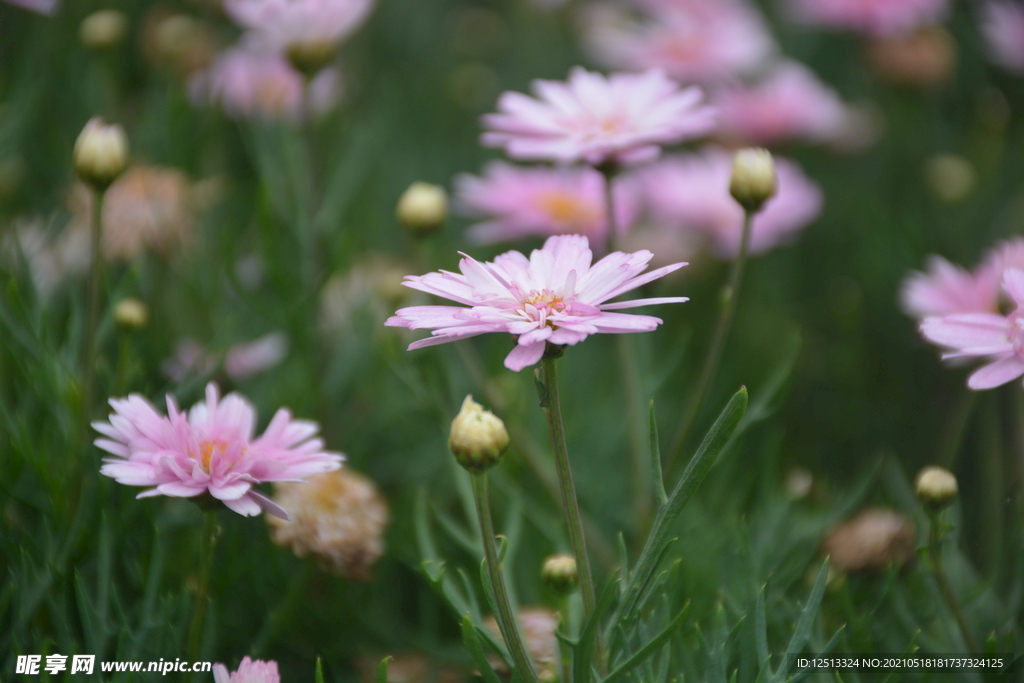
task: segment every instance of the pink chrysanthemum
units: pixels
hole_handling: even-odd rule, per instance
[[[614,311],[653,304],[684,302],[686,297],[651,298],[612,303],[605,302],[683,267],[686,263],[678,263],[642,274],[653,255],[649,250],[632,253],[614,252],[592,265],[592,254],[586,237],[575,235],[549,237],[542,249],[534,250],[528,260],[521,252],[511,251],[496,257],[494,262],[481,263],[465,254],[460,263],[461,274],[443,271],[422,276],[406,276],[405,286],[458,302],[467,306],[418,306],[401,309],[384,324],[389,326],[434,330],[431,337],[411,343],[409,350],[460,340],[491,332],[504,332],[517,336],[516,346],[505,359],[505,366],[515,372],[537,363],[544,354],[546,344],[575,345],[591,334],[653,331],[663,321],[652,316],[624,314]]]
[[[702,235],[709,240],[720,257],[731,260],[738,252],[742,235],[744,211],[728,192],[733,156],[722,148],[708,147],[698,153],[674,156],[663,160],[641,172],[641,184],[645,187],[652,218],[661,229]],[[775,157],[778,185],[776,195],[767,201],[753,219],[749,249],[751,254],[763,253],[790,239],[819,216],[824,198],[819,187],[805,175],[799,165],[788,159]]]
[[[921,324],[921,332],[927,340],[951,350],[943,355],[943,359],[968,358],[985,358],[987,363],[968,377],[968,387],[974,390],[990,389],[1014,380],[1024,374],[1024,271],[1012,267],[1003,273],[1003,287],[1014,303],[1014,310],[1008,315],[993,313],[963,313],[925,319]]]
[[[918,319],[964,313],[994,312],[998,310],[999,288],[1002,269],[993,263],[985,263],[973,272],[953,264],[940,256],[933,256],[929,258],[927,272],[913,272],[904,281],[901,289],[900,298],[903,309],[910,316]]]
[[[359,27],[368,16],[373,6],[373,0],[224,0],[224,11],[240,26],[257,32],[276,48],[282,50],[297,44],[336,43],[347,37]]]
[[[214,683],[280,683],[280,677],[276,661],[251,660],[247,655],[241,662],[237,670],[229,673],[225,665],[218,663],[213,664]]]
[[[53,15],[59,5],[59,0],[3,0],[8,4],[26,9],[44,15]]]
[[[943,19],[948,9],[948,0],[789,0],[795,19],[805,23],[858,32],[875,37],[886,37],[908,33],[922,26],[939,22]]]
[[[455,178],[455,193],[458,211],[463,214],[487,219],[470,227],[469,238],[480,244],[509,241],[535,235],[581,234],[602,245],[608,237],[604,192],[605,179],[600,173],[590,167],[558,168],[541,167],[525,168],[501,162],[492,162],[485,167],[482,177],[463,174]],[[636,217],[637,203],[628,178],[619,178],[615,184],[616,227],[624,232]]]
[[[563,163],[585,162],[593,166],[607,162],[634,163],[657,157],[661,144],[671,144],[705,135],[714,129],[716,110],[703,104],[703,92],[697,87],[681,88],[657,69],[639,74],[613,74],[607,77],[575,66],[566,82],[535,80],[532,86],[538,98],[515,92],[504,92],[498,102],[499,113],[484,115],[482,143],[487,146],[503,147],[511,158],[526,160],[548,160]]]
[[[100,471],[123,485],[153,487],[139,494],[138,498],[155,496],[194,497],[208,493],[239,514],[252,516],[264,511],[286,519],[288,513],[252,487],[257,484],[270,481],[297,481],[307,476],[337,469],[344,456],[324,451],[316,423],[293,419],[287,409],[279,409],[261,437],[254,438],[256,411],[242,396],[232,393],[220,400],[217,386],[211,382],[206,389],[206,401],[196,404],[186,413],[179,411],[172,397],[167,395],[168,416],[161,415],[142,396],[134,394],[124,399],[110,399],[114,412],[107,422],[94,422],[92,426],[104,436],[95,441],[96,446],[110,453]]]
[[[1002,0],[993,0],[981,5],[980,29],[986,41],[990,57],[996,64],[1015,72],[1024,73],[1024,4]]]

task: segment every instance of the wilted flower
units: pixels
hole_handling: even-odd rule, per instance
[[[997,64],[1016,73],[1024,73],[1024,5],[1006,0],[988,0],[980,5],[980,28],[987,45],[991,59]]]
[[[83,181],[95,187],[105,189],[119,176],[124,172],[129,160],[128,140],[123,128],[116,124],[107,124],[99,117],[89,120],[79,135],[74,145],[73,158],[75,171]]]
[[[18,219],[5,232],[1,245],[4,259],[13,266],[19,266],[23,257],[28,267],[36,290],[43,299],[48,298],[67,278],[86,272],[90,263],[89,248],[89,234],[87,230],[67,230],[57,233],[47,228],[45,220],[40,219]]]
[[[396,207],[396,217],[409,231],[415,234],[429,234],[435,232],[441,228],[447,218],[448,210],[448,200],[446,191],[441,186],[418,181],[411,184],[400,197]]]
[[[552,676],[557,677],[560,670],[560,662],[558,638],[555,633],[559,623],[558,614],[543,608],[521,608],[518,615],[524,644],[536,671],[541,680],[554,680]],[[497,639],[504,642],[495,617],[487,617],[482,624],[493,633]],[[509,673],[508,667],[499,659],[491,657],[490,662],[495,671],[505,674]]]
[[[604,244],[608,236],[604,193],[605,179],[600,173],[590,167],[560,168],[538,167],[526,168],[496,161],[486,166],[481,177],[463,174],[455,178],[455,194],[460,214],[486,218],[469,229],[469,239],[480,244],[510,241],[533,235],[583,234],[598,244]],[[634,184],[624,177],[618,177],[614,185],[616,221],[620,233],[628,229],[636,217],[638,206]]]
[[[214,683],[280,683],[280,678],[276,661],[252,660],[247,656],[242,659],[237,670],[229,673],[226,667],[220,663],[215,663],[213,667]]]
[[[613,74],[607,77],[575,66],[566,82],[535,80],[532,86],[538,98],[507,91],[498,100],[498,113],[484,115],[482,143],[487,146],[503,147],[511,158],[527,160],[547,160],[565,163],[581,161],[595,166],[607,163],[635,163],[656,157],[662,144],[670,144],[703,136],[714,129],[716,111],[703,103],[703,93],[697,86],[682,89],[660,71],[654,70],[639,74]]]
[[[891,565],[904,566],[916,558],[916,529],[913,521],[901,513],[886,508],[867,508],[838,526],[827,535],[822,544],[822,551],[830,556],[832,564],[839,570],[849,572],[882,572]]]
[[[170,69],[179,78],[188,78],[198,71],[209,66],[218,51],[217,39],[211,26],[198,18],[185,14],[170,13],[166,6],[154,5],[146,14],[142,22],[140,42],[144,56],[152,65]]]
[[[355,316],[365,311],[379,324],[388,318],[395,307],[418,295],[401,285],[401,279],[408,270],[406,266],[389,255],[370,254],[363,257],[344,272],[332,275],[325,284],[320,294],[320,326],[324,331],[335,336],[356,333],[353,324]]]
[[[923,88],[932,88],[946,84],[953,72],[956,59],[956,43],[951,33],[942,26],[927,26],[909,34],[877,39],[871,42],[868,53],[873,67],[881,77],[893,83]]]
[[[373,6],[373,0],[224,0],[224,9],[229,16],[240,25],[257,33],[279,51],[285,51],[294,46],[302,44],[320,44],[335,45],[356,30],[366,18]]]
[[[699,153],[675,156],[667,158],[640,172],[654,222],[661,230],[700,234],[709,239],[720,257],[731,260],[738,252],[742,234],[744,211],[730,195],[729,187],[732,174],[732,154],[722,149],[709,146]],[[778,183],[778,191],[753,218],[749,249],[751,254],[763,253],[786,241],[818,217],[824,198],[819,187],[807,177],[795,162],[782,158],[775,158]]]
[[[617,310],[653,304],[683,302],[686,297],[665,297],[609,303],[605,302],[683,267],[686,263],[678,263],[641,274],[653,256],[648,250],[629,254],[615,251],[593,265],[587,237],[572,235],[549,237],[542,249],[534,250],[529,259],[519,252],[511,251],[496,257],[494,262],[481,263],[466,255],[460,262],[461,274],[443,271],[422,276],[407,276],[404,285],[469,306],[418,306],[401,309],[384,324],[391,326],[433,330],[433,336],[411,343],[409,350],[468,338],[490,332],[505,332],[517,336],[516,346],[505,359],[505,366],[516,372],[541,360],[547,344],[574,345],[595,333],[628,333],[654,330],[662,321],[656,317],[618,313]]]
[[[948,0],[789,0],[794,18],[805,23],[858,32],[874,36],[889,36],[908,33],[922,26],[939,22],[944,17],[948,8]]]
[[[152,487],[139,494],[138,498],[155,496],[194,497],[208,494],[239,514],[253,516],[263,511],[287,519],[286,512],[253,487],[257,484],[272,481],[288,481],[339,469],[343,456],[323,450],[323,441],[315,436],[318,430],[316,423],[293,419],[288,409],[279,409],[262,435],[254,439],[256,416],[255,408],[239,395],[233,393],[221,399],[216,385],[210,382],[206,389],[206,401],[196,404],[186,413],[180,412],[172,396],[166,395],[168,416],[160,415],[149,402],[138,394],[109,401],[114,410],[107,422],[95,422],[91,425],[104,436],[95,440],[96,446],[115,456],[106,458],[100,472],[124,485]]]
[[[305,482],[276,484],[273,500],[289,514],[288,521],[268,516],[273,541],[278,545],[290,547],[298,557],[312,555],[329,571],[348,579],[369,580],[371,568],[384,551],[382,535],[389,521],[388,506],[375,484],[365,476],[346,467],[335,471],[312,476]]]
[[[941,257],[933,255],[928,258],[927,272],[913,272],[902,282],[900,298],[903,309],[910,316],[917,319],[961,313],[993,312],[997,310],[1001,273],[999,269],[986,263],[972,272],[953,264]]]
[[[920,471],[915,481],[915,491],[919,499],[926,505],[935,510],[941,509],[952,503],[958,495],[958,481],[953,473],[941,467],[935,466],[927,466]]]

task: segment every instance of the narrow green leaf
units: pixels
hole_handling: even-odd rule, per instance
[[[765,598],[766,585],[763,585],[757,595],[755,610],[755,633],[758,667],[767,667],[766,662],[770,656],[768,647],[767,636]]]
[[[653,488],[658,507],[658,511],[661,511],[667,503],[668,499],[664,486],[661,459],[660,445],[655,411],[654,400],[652,399],[649,405],[650,447],[650,452],[652,479]]]
[[[377,669],[376,683],[388,683],[388,663],[391,658],[390,656],[385,656],[380,662]]]
[[[612,574],[598,601],[594,611],[585,625],[573,652],[572,671],[572,683],[590,683],[593,675],[592,661],[595,648],[595,640],[603,616],[609,610],[617,592],[618,570],[612,572]]]
[[[461,627],[463,640],[470,653],[475,665],[484,679],[486,683],[501,683],[490,664],[481,645],[476,628],[468,614],[462,618]]]
[[[619,571],[622,576],[628,576],[628,552],[625,540],[624,535],[621,531],[618,536],[619,564],[620,562]],[[626,582],[620,582],[620,599],[624,593],[626,586]]]
[[[668,640],[677,629],[681,627],[688,614],[690,606],[689,601],[672,622],[660,633],[652,639],[625,662],[617,667],[601,683],[612,683],[626,676],[630,671],[638,666],[658,651]]]
[[[809,637],[812,626],[825,591],[827,581],[829,562],[827,557],[820,570],[807,602],[802,611],[793,634],[786,649],[785,654],[799,654],[803,649]]]
[[[315,678],[315,683],[324,683],[324,677],[322,665],[322,659],[318,656],[316,661]]]
[[[826,655],[833,651],[838,644],[842,633],[844,633],[845,625],[840,627],[829,641],[819,653],[814,653],[818,656]],[[794,675],[792,679],[792,683],[798,683],[804,680],[812,674],[814,670],[807,668],[801,670]]]

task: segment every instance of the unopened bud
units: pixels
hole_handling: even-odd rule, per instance
[[[396,207],[396,215],[398,219],[410,232],[420,235],[430,234],[441,228],[447,218],[448,208],[448,200],[446,190],[439,186],[417,181],[413,183],[401,196]]]
[[[114,308],[113,317],[116,324],[121,327],[127,329],[140,329],[146,326],[148,319],[148,307],[141,301],[134,298],[128,298],[120,301]]]
[[[329,40],[309,40],[290,44],[286,49],[286,56],[293,67],[307,77],[311,78],[325,66],[331,62],[337,52],[337,43]]]
[[[734,156],[730,184],[730,194],[747,212],[755,212],[777,192],[777,177],[773,157],[768,150],[760,148],[746,148],[738,151]]]
[[[98,117],[90,120],[85,126],[76,141],[73,152],[73,160],[75,171],[83,181],[99,189],[106,189],[125,169],[128,162],[128,140],[123,128],[116,124],[108,125]]]
[[[469,394],[464,401],[460,412],[452,422],[448,445],[459,464],[464,468],[471,471],[483,471],[497,464],[508,447],[510,438],[502,420],[475,402]]]
[[[949,471],[943,468],[935,466],[928,466],[921,470],[917,477],[915,487],[918,498],[926,505],[935,510],[943,509],[954,501],[958,493],[958,485],[956,477]]]
[[[87,48],[100,51],[109,49],[120,43],[127,29],[128,22],[126,17],[123,13],[116,10],[107,9],[95,12],[87,16],[82,22],[79,28],[80,39]]]
[[[556,593],[562,594],[571,592],[578,586],[578,570],[574,556],[566,554],[560,554],[548,557],[543,564],[542,577],[546,585]]]

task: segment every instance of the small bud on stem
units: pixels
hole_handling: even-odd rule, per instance
[[[730,192],[734,199],[748,212],[757,212],[767,200],[777,192],[777,177],[773,157],[769,151],[761,148],[748,148],[739,151],[734,155],[730,185]]]
[[[122,127],[116,124],[108,125],[99,117],[90,120],[85,126],[76,141],[73,152],[73,161],[75,170],[81,180],[101,191],[106,189],[127,168],[129,152],[127,137]]]
[[[546,585],[558,594],[567,594],[575,590],[578,585],[578,570],[574,556],[569,554],[560,554],[548,557],[543,564],[542,577]]]
[[[476,472],[486,470],[497,464],[508,447],[510,438],[502,420],[475,402],[469,394],[464,401],[460,412],[452,422],[448,445],[459,464],[467,470]]]
[[[414,182],[402,195],[398,202],[396,209],[396,215],[399,221],[414,235],[425,236],[433,233],[440,229],[447,217],[448,211],[448,201],[447,194],[444,188],[423,182]]]
[[[929,466],[921,470],[916,479],[915,488],[919,500],[934,511],[940,510],[951,504],[956,498],[958,494],[958,485],[956,477],[946,469],[935,466]]]

